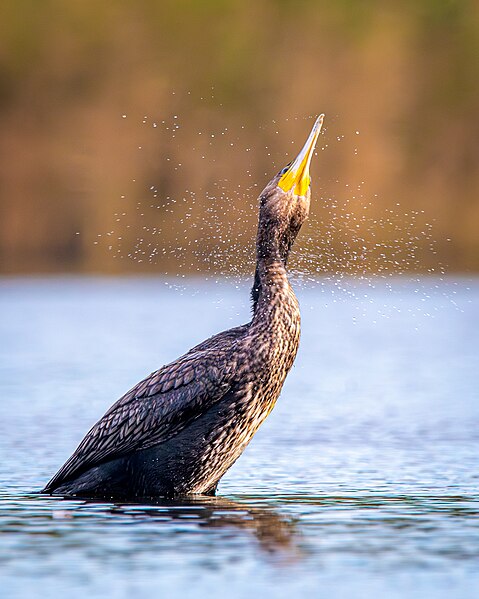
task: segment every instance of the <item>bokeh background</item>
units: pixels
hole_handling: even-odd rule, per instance
[[[312,220],[303,237],[302,270],[354,272],[469,272],[479,270],[479,3],[465,0],[338,1],[306,0],[123,0],[100,2],[89,0],[6,0],[0,6],[0,269],[2,273],[81,273],[251,271],[257,192],[301,145],[317,113],[326,112],[326,128],[313,166],[314,192]]]

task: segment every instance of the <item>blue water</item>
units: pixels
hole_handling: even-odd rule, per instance
[[[479,581],[479,281],[423,279],[419,282],[400,279],[370,285],[347,280],[345,292],[326,281],[319,288],[298,290],[303,316],[301,350],[277,406],[239,461],[221,481],[217,498],[146,506],[116,505],[54,499],[34,495],[67,458],[95,420],[121,395],[146,374],[173,359],[206,336],[249,319],[248,289],[240,284],[188,282],[179,290],[164,281],[149,279],[44,279],[3,279],[0,284],[0,583],[1,597],[201,597],[205,596],[250,597],[477,597]]]

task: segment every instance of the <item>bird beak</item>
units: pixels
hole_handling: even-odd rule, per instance
[[[278,182],[278,186],[285,192],[294,191],[295,195],[301,196],[305,196],[309,187],[311,181],[309,171],[310,164],[317,140],[323,124],[324,114],[321,114],[317,119],[305,144],[300,152],[288,169],[281,177]]]

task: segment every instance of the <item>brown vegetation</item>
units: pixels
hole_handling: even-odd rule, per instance
[[[152,0],[111,2],[7,0],[0,10],[0,270],[5,273],[66,271],[77,272],[133,272],[244,268],[241,252],[250,253],[256,218],[255,201],[258,190],[284,163],[286,154],[301,146],[315,114],[326,112],[326,131],[312,169],[314,180],[313,222],[303,243],[323,258],[319,268],[354,271],[393,269],[396,253],[400,270],[436,270],[440,261],[455,271],[479,270],[479,4],[455,0],[386,1],[248,0]],[[396,225],[387,222],[388,209],[394,211]],[[438,253],[430,252],[431,233]],[[360,268],[353,261],[363,253]]]

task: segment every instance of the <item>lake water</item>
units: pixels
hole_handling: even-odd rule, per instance
[[[156,505],[117,505],[55,499],[34,495],[69,456],[93,422],[121,395],[146,374],[173,359],[209,335],[249,319],[248,290],[242,285],[188,281],[181,290],[154,279],[4,279],[0,284],[0,584],[3,597],[228,597],[375,597],[466,598],[479,596],[479,280],[375,281],[374,287],[349,281],[345,293],[326,281],[319,288],[298,290],[304,320],[301,349],[278,404],[245,453],[220,483],[218,498]]]

